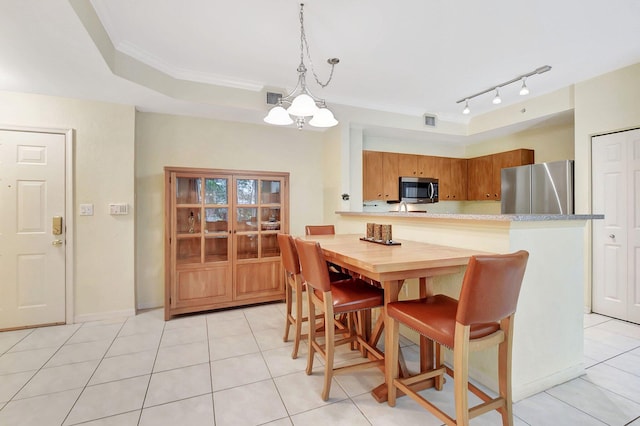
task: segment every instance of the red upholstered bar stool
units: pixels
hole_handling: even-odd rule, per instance
[[[300,266],[299,259],[293,237],[288,234],[278,233],[277,237],[281,255],[282,262],[285,272],[285,289],[286,311],[285,331],[284,332],[283,341],[288,341],[290,327],[294,326],[294,344],[292,354],[292,358],[297,358],[300,339],[307,336],[302,336],[302,323],[309,320],[307,317],[303,317],[302,296],[302,292],[306,289],[300,274]],[[337,281],[352,278],[345,274],[330,272],[330,281]],[[295,317],[292,312],[293,296],[295,292]]]
[[[325,340],[323,345],[316,340],[316,328],[310,325],[308,341],[309,345],[308,359],[306,373],[310,375],[313,369],[314,356],[317,351],[325,360],[324,384],[321,398],[326,401],[329,396],[332,378],[334,374],[362,369],[367,367],[380,366],[384,363],[382,353],[370,345],[364,337],[364,326],[361,313],[377,307],[382,307],[384,302],[383,291],[357,278],[335,282],[330,281],[325,259],[320,246],[318,242],[296,239],[295,242],[301,263],[302,273],[307,286],[309,318],[315,318],[316,308],[324,314],[324,322]],[[335,368],[333,367],[335,346],[357,342],[364,351],[364,356],[371,354],[377,360],[363,362],[358,364]],[[336,341],[333,323],[334,314],[347,314],[349,335]]]
[[[306,225],[305,228],[305,235],[335,235],[335,229],[334,225]],[[344,273],[349,273],[339,266],[329,262],[328,263],[330,267],[333,271]]]
[[[500,411],[503,425],[513,425],[511,386],[511,366],[513,322],[520,290],[529,254],[525,251],[519,251],[512,254],[477,256],[471,258],[464,277],[459,300],[440,294],[417,300],[393,302],[387,305],[388,329],[392,345],[387,351],[387,366],[388,405],[395,406],[397,388],[405,393],[448,425],[468,425],[470,419],[492,410]],[[434,370],[407,378],[398,378],[398,347],[400,322],[435,342],[436,364]],[[493,399],[468,381],[469,352],[483,349],[498,345],[498,373],[499,395]],[[445,372],[453,376],[456,418],[452,418],[433,404],[411,389],[411,384],[434,377],[436,388],[441,391]],[[453,349],[453,370],[443,365],[442,346]],[[483,399],[483,403],[469,409],[467,389]]]
[[[334,225],[306,225],[305,228],[305,235],[335,235],[335,229]]]

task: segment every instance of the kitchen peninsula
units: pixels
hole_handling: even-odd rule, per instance
[[[515,320],[512,384],[514,402],[584,374],[583,355],[583,323],[585,282],[590,279],[590,271],[586,270],[586,259],[590,251],[585,238],[591,220],[602,219],[604,215],[498,215],[442,214],[407,212],[362,212],[338,211],[336,226],[339,233],[364,235],[367,221],[392,225],[393,238],[411,240],[497,253],[505,253],[523,249],[529,251],[530,257],[521,292]],[[471,357],[470,376],[491,389],[497,389],[495,355],[480,352]],[[461,274],[439,277],[434,281],[434,291],[457,296],[462,278]],[[417,285],[404,285],[399,298],[417,297]]]

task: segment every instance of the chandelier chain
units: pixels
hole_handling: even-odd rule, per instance
[[[304,21],[303,10],[304,4],[301,4],[300,13],[299,12],[300,22],[300,61],[302,66],[304,67],[304,51],[309,61],[309,62],[312,73],[318,85],[324,88],[329,85],[333,76],[335,63],[331,61],[328,62],[331,64],[331,68],[329,77],[326,83],[322,83],[319,78],[315,71],[314,65],[309,52],[309,46],[306,38],[306,34],[304,28]]]

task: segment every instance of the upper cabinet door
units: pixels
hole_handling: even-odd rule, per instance
[[[383,153],[375,151],[363,151],[363,201],[376,200],[381,200],[383,196]]]
[[[402,154],[398,154],[398,170],[399,176],[418,177],[418,155],[412,154],[404,154],[400,153]]]

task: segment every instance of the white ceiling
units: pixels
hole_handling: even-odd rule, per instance
[[[291,0],[180,0],[0,0],[0,89],[107,101],[135,105],[139,110],[213,117],[222,119],[259,122],[268,109],[263,97],[266,90],[290,90],[296,83],[299,58],[299,2]],[[561,0],[456,0],[308,0],[305,4],[305,25],[312,61],[321,80],[328,78],[327,58],[340,57],[331,85],[321,90],[309,72],[308,80],[311,90],[333,107],[359,107],[412,115],[435,114],[440,119],[460,122],[466,119],[456,101],[547,64],[553,70],[526,80],[533,96],[541,95],[640,61],[640,0]],[[113,64],[104,58],[91,37],[101,24],[116,50],[177,79],[227,87],[225,95],[185,96],[179,91],[159,90],[152,81],[112,72]],[[485,94],[471,101],[472,115],[493,110],[492,94]],[[500,90],[505,105],[520,101],[517,83]],[[79,17],[75,9],[91,5],[99,18],[97,26]],[[256,93],[256,98],[242,98],[245,93]],[[228,98],[239,99],[230,106]]]

